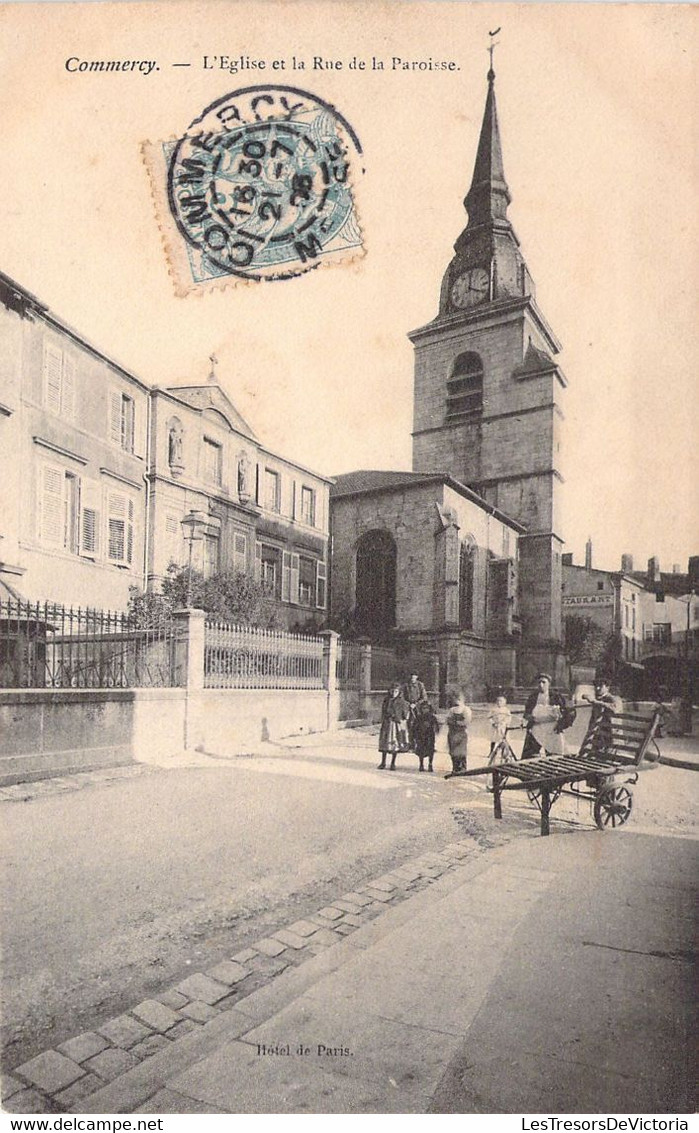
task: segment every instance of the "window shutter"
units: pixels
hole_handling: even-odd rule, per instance
[[[128,515],[126,545],[126,560],[129,565],[133,560],[134,538],[134,514],[135,510],[133,501],[129,498],[128,503]]]
[[[127,546],[127,498],[119,493],[111,492],[108,495],[108,556],[111,561],[124,563]]]
[[[298,516],[299,501],[298,500],[298,485],[295,479],[291,483],[291,518],[295,520]]]
[[[112,389],[109,393],[109,438],[111,442],[121,448],[121,395],[119,391]]]
[[[47,341],[44,350],[44,397],[46,408],[53,413],[60,414],[61,410],[62,369],[63,359],[62,351]]]
[[[245,534],[234,533],[234,569],[236,573],[246,574],[247,570],[247,542]]]
[[[121,445],[124,450],[131,453],[134,451],[135,421],[135,406],[134,401],[130,398],[124,397],[122,400],[122,436]]]
[[[290,576],[290,594],[289,601],[293,604],[298,605],[299,601],[299,555],[293,552],[290,556],[291,563]]]
[[[282,579],[281,600],[284,602],[291,602],[291,553],[287,551],[283,551],[282,556]]]
[[[85,480],[81,486],[80,552],[84,555],[98,555],[100,548],[100,495],[98,485]]]
[[[326,565],[324,561],[319,560],[317,563],[316,574],[316,606],[320,609],[325,609],[326,605],[326,580],[327,576],[326,569]]]
[[[261,582],[262,576],[262,543],[259,541],[255,541],[255,579],[259,582]]]
[[[75,381],[75,365],[72,359],[64,355],[63,362],[62,387],[61,402],[61,410],[63,417],[69,420],[73,420],[75,415],[76,398]]]
[[[63,469],[49,465],[41,465],[40,536],[41,541],[48,546],[60,547],[64,546],[65,530],[65,474]]]

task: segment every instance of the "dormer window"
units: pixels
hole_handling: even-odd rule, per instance
[[[466,416],[473,416],[483,413],[483,365],[480,356],[473,352],[466,352],[459,355],[455,360],[451,375],[447,383],[447,399],[446,416],[448,421]]]

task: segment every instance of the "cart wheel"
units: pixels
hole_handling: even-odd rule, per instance
[[[609,786],[601,789],[594,800],[594,819],[599,829],[604,830],[610,823],[613,828],[624,825],[630,816],[633,802],[632,793],[626,786]]]

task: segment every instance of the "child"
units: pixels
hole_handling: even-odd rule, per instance
[[[510,726],[512,718],[511,712],[508,706],[506,697],[503,693],[499,693],[495,699],[495,703],[491,710],[489,717],[489,721],[491,726],[491,732],[490,753],[492,754],[494,747],[501,739],[505,738],[507,729]]]
[[[391,687],[382,704],[381,724],[379,736],[379,750],[381,754],[381,762],[377,769],[386,769],[386,756],[390,752],[392,757],[389,769],[394,771],[397,752],[407,750],[407,723],[409,712],[409,707],[402,695],[400,685],[396,684]]]
[[[456,689],[451,691],[448,697],[449,711],[447,716],[448,738],[449,753],[452,761],[452,775],[457,775],[466,771],[467,750],[468,742],[468,726],[472,718],[472,711],[465,703],[461,691]]]
[[[428,771],[432,773],[436,734],[439,730],[439,725],[436,714],[428,700],[422,700],[415,705],[413,725],[414,748],[419,760],[419,772],[424,771],[424,760],[428,761]]]

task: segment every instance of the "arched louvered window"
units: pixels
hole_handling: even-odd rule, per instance
[[[447,383],[447,420],[468,416],[475,416],[481,414],[483,409],[483,364],[479,355],[473,352],[465,352],[457,356]]]

